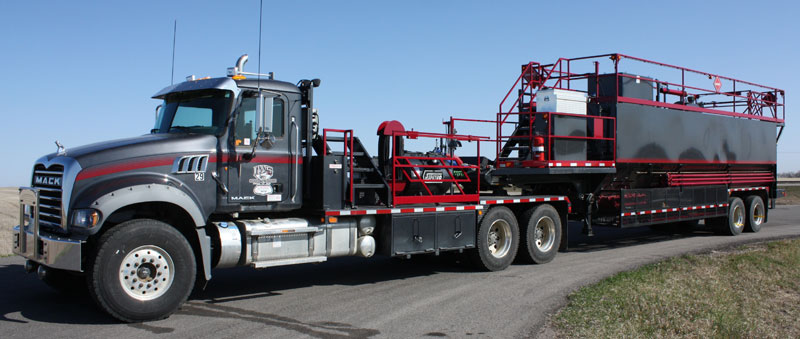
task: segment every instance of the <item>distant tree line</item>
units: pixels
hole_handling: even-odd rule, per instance
[[[779,172],[778,177],[785,178],[800,178],[800,171],[795,171],[797,172],[786,172],[780,173]]]

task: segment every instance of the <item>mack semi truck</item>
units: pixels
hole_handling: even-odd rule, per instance
[[[386,120],[377,129],[376,157],[371,155],[352,129],[322,129],[313,94],[322,82],[316,79],[292,83],[275,80],[272,74],[245,73],[246,54],[220,78],[194,78],[162,89],[152,97],[160,101],[153,130],[138,137],[59,149],[35,161],[30,187],[20,187],[20,225],[14,229],[13,252],[27,259],[25,268],[58,290],[86,289],[101,309],[122,322],[138,322],[165,318],[177,310],[195,288],[207,285],[215,269],[242,266],[258,268],[321,262],[338,256],[408,256],[452,251],[469,259],[481,270],[500,271],[515,262],[543,264],[552,260],[559,250],[567,247],[569,221],[582,222],[583,232],[591,234],[599,227],[690,227],[700,224],[726,235],[760,231],[776,198],[776,144],[784,127],[785,91],[746,81],[615,53],[522,65],[520,75],[500,103],[498,112],[483,119],[448,118],[438,133],[409,129],[397,120]],[[456,132],[489,127],[489,135]],[[435,144],[433,150],[413,147]]]

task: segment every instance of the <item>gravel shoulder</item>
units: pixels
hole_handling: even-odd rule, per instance
[[[19,213],[18,194],[18,188],[14,187],[2,187],[0,190],[0,257],[7,256],[12,254],[12,228],[18,224]]]

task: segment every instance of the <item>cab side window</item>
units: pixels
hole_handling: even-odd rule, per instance
[[[254,92],[247,92],[242,100],[236,120],[235,125],[235,142],[236,146],[251,146],[257,136],[258,127],[256,120],[258,95]],[[264,97],[265,116],[262,119],[264,131],[271,133],[274,137],[279,138],[283,136],[284,132],[284,117],[284,102],[280,98],[270,97]]]
[[[238,113],[235,124],[235,146],[251,146],[257,130],[255,118],[256,116],[256,107],[257,97],[249,96],[243,98]]]

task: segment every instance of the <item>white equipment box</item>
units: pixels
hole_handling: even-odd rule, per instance
[[[587,97],[586,93],[576,91],[557,89],[545,89],[537,91],[536,98],[537,112],[552,112],[578,114],[585,115],[587,108]]]

